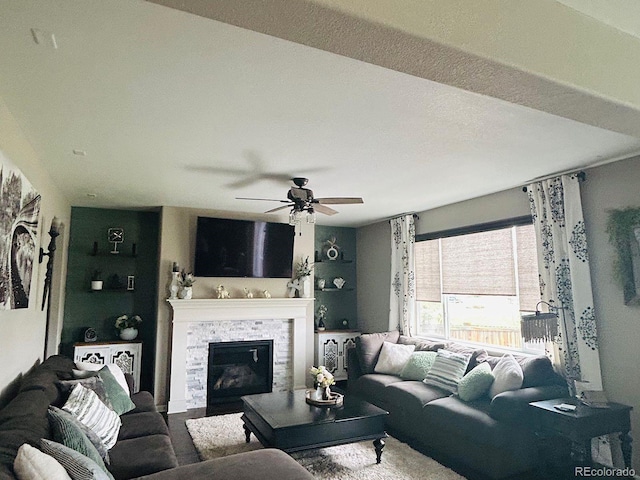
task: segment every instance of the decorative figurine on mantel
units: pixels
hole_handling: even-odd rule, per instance
[[[245,297],[248,299],[252,299],[254,296],[250,289],[246,288],[244,288]]]
[[[263,290],[263,297],[267,299],[268,299],[272,298],[271,293],[270,294],[269,290]]]
[[[216,287],[217,297],[219,299],[229,299],[230,295],[223,285],[218,285],[217,289]]]
[[[182,299],[191,299],[193,292],[193,285],[196,281],[195,277],[192,272],[187,272],[183,269],[180,274],[180,278],[179,281],[181,289],[178,296]]]

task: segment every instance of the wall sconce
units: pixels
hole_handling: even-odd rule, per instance
[[[53,261],[56,248],[56,239],[59,235],[60,224],[57,218],[55,216],[53,219],[48,233],[50,237],[50,241],[48,247],[48,252],[44,252],[43,248],[40,248],[39,253],[39,263],[43,263],[44,256],[49,256],[47,265],[44,283],[43,296],[41,310],[44,310],[45,305],[50,296],[50,290],[52,278]]]

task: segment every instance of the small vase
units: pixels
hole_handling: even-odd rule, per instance
[[[322,388],[322,400],[330,400],[331,398],[331,391],[329,386]]]
[[[179,298],[184,299],[192,299],[192,287],[184,287],[180,290],[179,297]]]
[[[97,291],[102,290],[103,286],[103,281],[101,280],[92,280],[91,283],[91,290]]]
[[[305,276],[300,279],[300,297],[303,298],[310,298],[311,296],[311,281],[310,276]]]
[[[123,340],[133,340],[137,337],[138,333],[138,329],[131,327],[127,328],[125,328],[121,330],[120,331],[120,338]]]
[[[169,288],[169,299],[177,299],[179,290],[180,290],[179,279],[180,272],[178,272],[174,271],[173,273],[172,271],[172,277],[171,282]]]

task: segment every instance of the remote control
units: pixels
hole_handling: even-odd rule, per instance
[[[576,410],[576,406],[569,404],[564,403],[556,405],[553,407],[561,411],[568,412],[572,412]]]

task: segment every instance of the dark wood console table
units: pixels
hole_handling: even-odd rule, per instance
[[[562,398],[535,402],[529,404],[532,409],[536,432],[542,436],[558,435],[568,439],[583,452],[584,458],[579,460],[592,462],[591,453],[591,439],[603,435],[620,432],[621,447],[626,467],[631,468],[632,439],[629,434],[630,428],[630,413],[632,407],[616,403],[609,402],[607,408],[597,408],[586,406],[575,398]],[[556,406],[563,403],[577,406],[575,411],[559,411]]]

